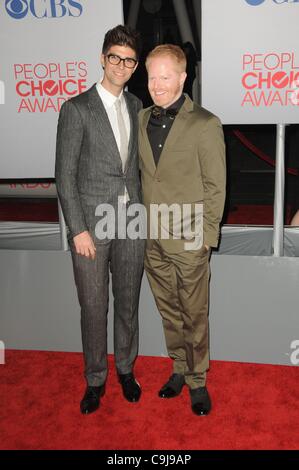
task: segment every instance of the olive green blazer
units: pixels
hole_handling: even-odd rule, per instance
[[[166,140],[157,166],[156,166],[147,133],[147,127],[152,107],[139,111],[139,158],[142,184],[143,202],[148,212],[151,204],[170,204],[203,203],[203,243],[217,248],[219,236],[219,226],[223,213],[225,198],[226,175],[225,156],[225,147],[222,127],[219,119],[211,113],[198,105],[186,95],[186,99],[178,113]],[[172,246],[177,250],[182,244],[182,240],[163,240],[168,248]]]

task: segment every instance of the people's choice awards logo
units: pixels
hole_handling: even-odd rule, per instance
[[[86,90],[87,86],[87,73],[88,75],[87,63],[83,60],[71,61],[61,63],[50,62],[52,63],[41,62],[36,64],[32,63],[21,64],[23,63],[14,64],[14,73],[16,93],[20,99],[18,106],[18,112],[43,113],[49,110],[59,112],[64,101]]]
[[[37,189],[47,190],[48,189],[52,186],[53,186],[53,183],[29,183],[23,184],[25,183],[20,184],[12,183],[8,185],[10,189],[17,189],[19,188],[28,190]]]
[[[270,51],[265,53],[247,53],[242,55],[242,65],[241,82],[244,93],[242,96],[241,107],[290,107],[299,105],[299,57],[297,57],[295,51],[274,52]]]
[[[0,80],[0,105],[5,103],[5,87],[4,82]]]
[[[20,20],[29,15],[39,19],[46,18],[61,18],[66,16],[73,17],[78,17],[82,15],[83,7],[79,1],[71,0],[5,0],[5,6],[6,10],[10,17],[14,19]]]

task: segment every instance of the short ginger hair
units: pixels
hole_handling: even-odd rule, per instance
[[[166,56],[172,58],[177,64],[180,72],[185,72],[187,63],[186,56],[183,50],[179,46],[171,44],[163,44],[155,47],[148,55],[146,59],[146,68],[148,68],[148,64],[150,60],[156,57]]]

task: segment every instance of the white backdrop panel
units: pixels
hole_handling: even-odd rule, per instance
[[[90,87],[102,75],[99,59],[104,35],[107,30],[123,22],[122,0],[99,1],[87,0],[2,0],[0,7],[0,77],[1,89],[5,91],[0,98],[0,146],[1,150],[0,167],[0,178],[46,178],[54,176],[56,127],[59,110],[63,101]]]
[[[299,43],[298,36],[299,14],[299,0],[202,0],[202,104],[221,118],[223,124],[242,124],[299,123]]]

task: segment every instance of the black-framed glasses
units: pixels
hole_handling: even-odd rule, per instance
[[[107,57],[110,64],[115,65],[119,65],[121,61],[124,63],[124,66],[131,69],[135,67],[137,63],[137,60],[129,57],[123,58],[122,58],[115,54],[109,54],[105,56]]]

